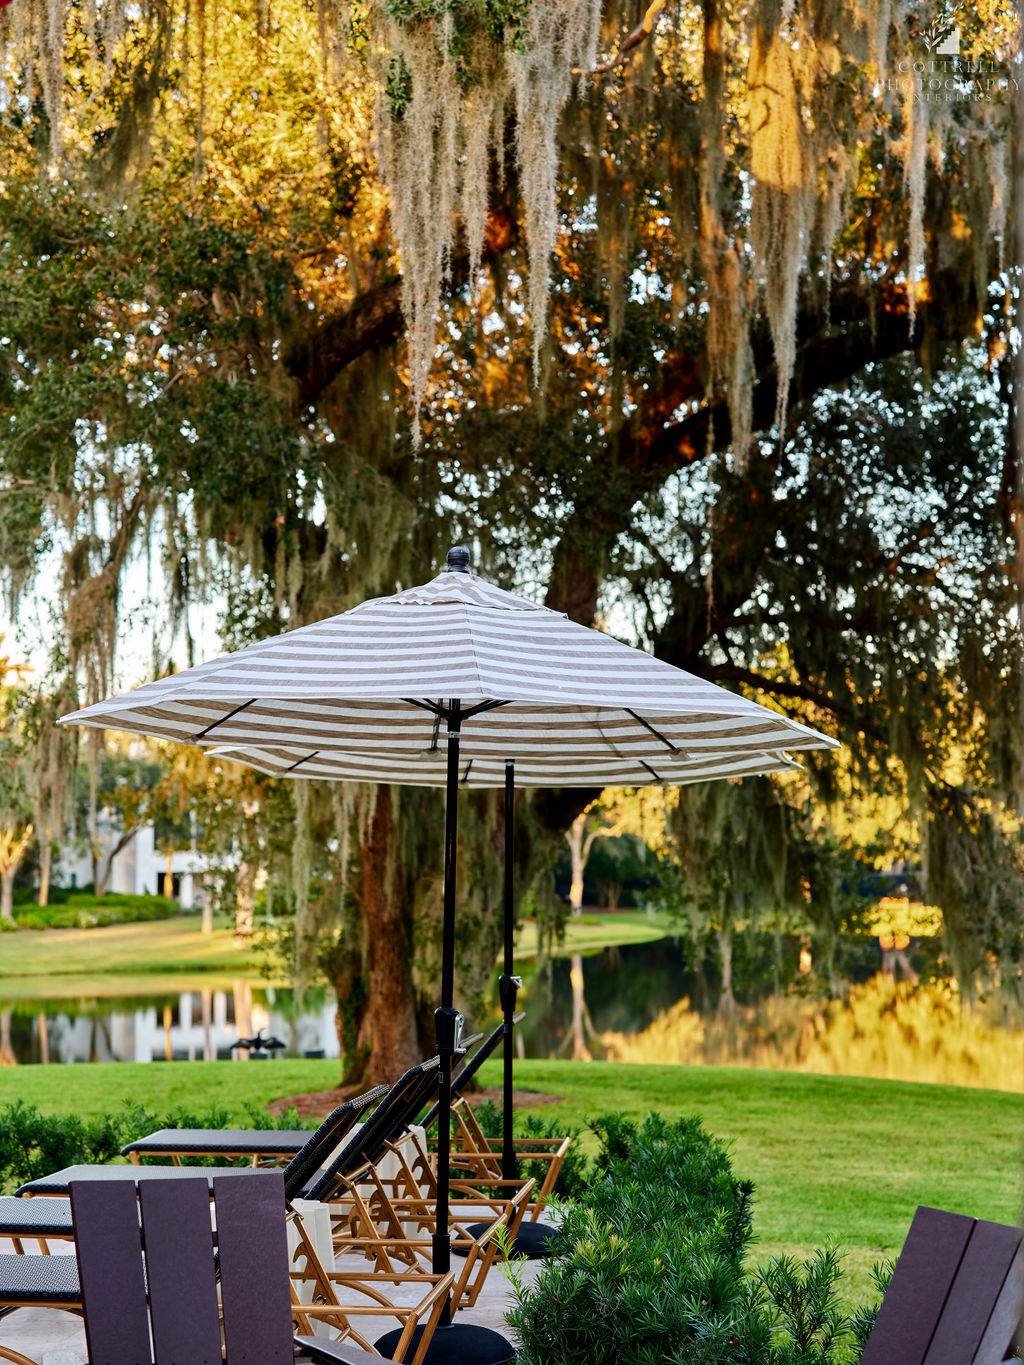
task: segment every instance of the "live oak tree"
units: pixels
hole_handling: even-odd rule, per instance
[[[652,8],[646,28],[632,8],[583,0],[371,0],[351,7],[146,0],[139,6],[16,0],[5,12],[0,334],[1,557],[14,598],[60,560],[55,686],[91,700],[110,688],[125,570],[147,552],[166,572],[168,609],[154,624],[154,669],[163,669],[175,630],[188,636],[188,605],[216,591],[227,601],[226,640],[235,645],[430,575],[453,534],[475,539],[483,567],[582,622],[628,633],[670,661],[759,695],[835,732],[849,744],[849,790],[887,785],[916,810],[928,846],[984,851],[959,858],[949,913],[964,918],[978,881],[997,869],[1019,905],[1016,827],[1021,670],[1013,619],[1024,562],[1012,347],[1019,261],[1011,189],[1020,176],[1015,15],[1006,0],[987,0],[960,21],[961,69],[934,55],[936,16],[912,6],[704,2]],[[429,792],[308,792],[288,793],[288,835],[270,861],[292,874],[299,972],[319,953],[340,991],[347,1056],[382,1073],[411,1055],[435,987],[440,801]],[[460,928],[464,999],[478,998],[497,946],[498,801],[469,796]],[[527,888],[593,792],[552,791],[521,801],[523,884]],[[993,905],[967,934],[985,945],[964,972],[1020,970],[1006,905]],[[776,808],[727,788],[715,800],[743,802],[756,845]],[[810,774],[818,805],[834,793],[827,765]],[[731,841],[721,851],[730,879],[741,878],[744,856]]]

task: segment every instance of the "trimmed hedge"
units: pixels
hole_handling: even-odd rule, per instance
[[[42,908],[35,905],[14,904],[14,921],[0,921],[0,927],[9,931],[17,929],[74,928],[104,927],[115,924],[167,919],[186,913],[175,900],[159,895],[143,895],[108,893],[98,897],[92,891],[70,891],[59,901]]]
[[[589,1185],[578,1202],[567,1206],[552,1256],[542,1263],[537,1280],[528,1286],[512,1263],[515,1305],[507,1320],[522,1342],[517,1365],[856,1365],[874,1320],[874,1307],[849,1316],[841,1307],[839,1258],[834,1248],[823,1249],[804,1262],[778,1256],[756,1271],[745,1264],[752,1240],[753,1186],[734,1175],[725,1145],[709,1135],[696,1117],[670,1121],[652,1113],[641,1125],[614,1115],[591,1123],[600,1144]]]
[[[34,1106],[18,1101],[0,1107],[0,1192],[9,1193],[22,1184],[73,1164],[119,1162],[121,1147],[160,1128],[219,1128],[296,1129],[310,1126],[293,1109],[275,1117],[256,1105],[251,1106],[241,1126],[226,1109],[215,1107],[193,1111],[182,1105],[159,1115],[135,1104],[126,1104],[115,1113],[96,1119],[85,1119],[73,1114],[44,1115]],[[250,1164],[246,1161],[229,1163],[219,1159],[211,1164]],[[202,1164],[198,1158],[189,1164]],[[169,1158],[159,1164],[171,1164]]]

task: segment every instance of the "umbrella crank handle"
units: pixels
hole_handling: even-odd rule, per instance
[[[499,978],[499,999],[501,1008],[504,1015],[511,1016],[515,1011],[518,993],[523,983],[520,976],[502,974]]]
[[[464,1019],[461,1013],[453,1007],[443,1007],[435,1010],[435,1025],[438,1056],[452,1058],[465,1055],[466,1050],[462,1044],[462,1038]]]

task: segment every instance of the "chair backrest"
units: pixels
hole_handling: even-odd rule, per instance
[[[407,1127],[424,1103],[424,1086],[436,1085],[439,1060],[436,1056],[409,1069],[390,1089],[358,1133],[354,1135],[338,1155],[307,1188],[304,1197],[314,1200],[324,1200],[336,1192],[339,1180],[383,1156],[388,1142]]]
[[[917,1210],[862,1359],[862,1365],[1002,1365],[1009,1358],[1024,1312],[1024,1256],[1022,1230],[922,1206]]]
[[[453,1077],[452,1088],[452,1099],[458,1098],[467,1088],[483,1064],[495,1051],[505,1032],[504,1020],[480,1044],[471,1058],[465,1059]],[[439,1107],[436,1101],[420,1121],[423,1127],[429,1127],[436,1119]],[[526,1016],[524,1011],[513,1016],[512,1024],[518,1024]]]
[[[153,1179],[138,1183],[105,1180],[73,1181],[69,1187],[90,1365],[222,1365],[217,1283],[219,1275],[227,1365],[294,1365],[283,1179],[280,1172],[256,1172],[213,1180],[218,1246],[215,1254],[208,1191],[204,1182]]]
[[[285,1197],[288,1201],[298,1196],[317,1170],[326,1163],[331,1154],[359,1120],[363,1118],[368,1108],[387,1093],[386,1086],[379,1086],[350,1099],[330,1112],[300,1150],[292,1158],[283,1169]]]

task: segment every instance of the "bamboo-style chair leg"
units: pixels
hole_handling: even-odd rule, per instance
[[[13,1365],[38,1365],[38,1362],[16,1351],[12,1348],[0,1346],[0,1360],[13,1362]]]

